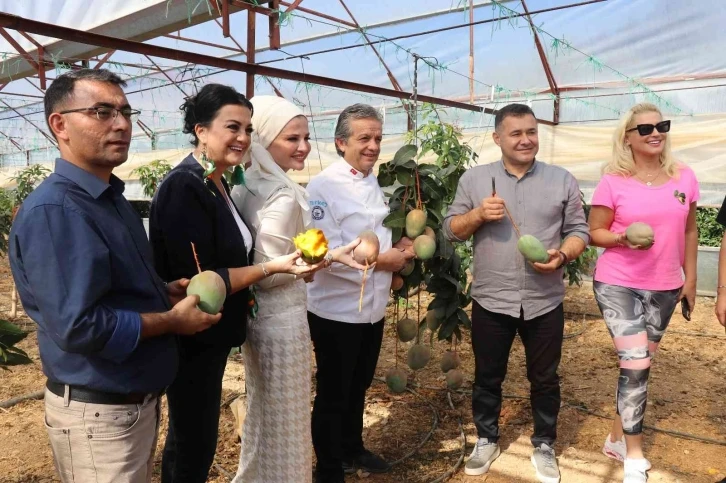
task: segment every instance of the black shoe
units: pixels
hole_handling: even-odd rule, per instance
[[[353,473],[357,467],[358,468],[366,472],[373,473],[384,473],[390,470],[390,465],[381,457],[365,449],[353,458]],[[346,467],[346,463],[344,463],[344,470]]]
[[[315,481],[315,483],[345,483],[345,480],[343,476],[335,476],[316,474]]]
[[[356,467],[355,463],[353,459],[344,459],[342,462],[342,467],[345,475],[346,474],[352,474],[356,472]]]

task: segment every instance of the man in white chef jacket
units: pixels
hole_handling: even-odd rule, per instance
[[[365,449],[362,439],[363,417],[365,394],[373,379],[382,340],[385,313],[393,273],[401,270],[414,255],[403,241],[392,247],[391,230],[381,224],[389,212],[387,202],[372,169],[379,157],[382,137],[382,120],[377,110],[365,104],[356,104],[345,108],[338,118],[335,134],[336,149],[341,158],[312,179],[307,188],[314,227],[323,230],[331,249],[351,242],[364,230],[373,230],[380,240],[380,254],[374,269],[368,271],[361,311],[358,306],[363,272],[337,264],[316,273],[313,281],[308,284],[308,319],[317,362],[316,393],[312,417],[312,437],[317,460],[316,483],[344,483],[344,474],[360,470],[379,473],[389,470],[389,464],[380,457]]]

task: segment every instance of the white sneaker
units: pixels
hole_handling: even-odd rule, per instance
[[[611,442],[611,436],[609,433],[602,449],[603,454],[604,454],[610,458],[623,462],[626,458],[627,451],[625,439],[623,435],[620,440],[615,442]],[[650,470],[651,466],[650,461],[646,459],[647,466],[646,470]]]
[[[623,483],[647,483],[647,471],[650,467],[650,463],[645,459],[634,459],[626,458],[624,462],[624,476]]]
[[[491,442],[486,438],[479,438],[473,449],[469,459],[465,465],[465,474],[475,476],[481,475],[487,473],[491,464],[500,454],[500,446],[495,442]]]
[[[531,457],[531,461],[536,471],[536,476],[541,483],[560,483],[560,474],[554,449],[544,443],[542,443],[539,448],[535,448]]]

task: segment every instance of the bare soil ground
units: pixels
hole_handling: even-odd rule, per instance
[[[382,382],[375,382],[368,394],[364,437],[368,448],[394,461],[416,450],[385,475],[351,475],[346,481],[393,482],[432,482],[452,471],[463,454],[468,455],[476,438],[470,410],[471,397],[464,393],[451,393],[451,408],[438,362],[449,343],[437,343],[429,366],[409,376],[413,391],[394,396]],[[579,406],[603,416],[613,416],[617,363],[612,344],[593,299],[589,283],[580,288],[569,287],[565,305],[567,314],[566,331],[561,368],[563,404],[560,414],[558,440],[556,446],[563,482],[592,483],[614,483],[622,481],[622,466],[599,453],[611,421],[574,408]],[[713,316],[713,299],[700,297],[690,324],[676,313],[652,369],[646,424],[724,442],[726,438],[726,337]],[[501,417],[502,453],[487,475],[467,478],[460,465],[448,482],[537,482],[530,462],[532,425],[522,344],[517,340],[512,350],[504,393],[515,398],[505,399]],[[43,422],[43,402],[31,399],[0,412],[0,482],[57,482]],[[648,429],[645,434],[646,452],[653,465],[649,482],[711,483],[726,476],[726,446],[687,439]],[[222,412],[218,449],[209,482],[227,482],[237,469],[239,447],[229,402],[244,391],[244,369],[238,356],[231,356],[225,377],[223,401],[227,403]],[[44,382],[39,360],[35,333],[20,344],[36,363],[0,372],[0,401],[42,389]],[[376,377],[382,378],[396,360],[396,333],[391,316],[387,325]],[[0,265],[0,312],[5,316],[10,310],[11,277],[5,260]],[[464,390],[471,388],[474,362],[466,333],[459,347],[465,377]],[[15,322],[30,331],[35,326],[21,311]],[[407,344],[399,344],[398,365],[405,368]],[[158,464],[167,422],[164,416],[157,456]],[[417,299],[410,299],[409,314],[417,315]],[[462,447],[460,420],[466,437],[466,447]],[[428,295],[421,296],[422,307],[428,305]],[[427,442],[419,446],[435,426]]]

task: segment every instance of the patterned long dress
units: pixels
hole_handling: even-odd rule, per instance
[[[257,290],[257,296],[260,309],[255,319],[250,319],[246,342],[243,347],[247,386],[247,411],[243,429],[239,468],[234,483],[286,483],[310,481],[312,477],[310,406],[311,343],[305,306],[306,294],[305,282],[300,280],[269,290]]]
[[[292,276],[277,274],[267,279],[255,289],[259,308],[256,318],[248,320],[247,340],[243,346],[247,393],[247,409],[242,433],[239,469],[232,483],[312,483],[311,404],[311,360],[312,348],[307,318],[305,281]],[[294,251],[291,238],[305,229],[299,207],[286,189],[257,182],[253,197],[248,193],[235,198],[235,202],[242,212],[255,237],[255,264]]]

